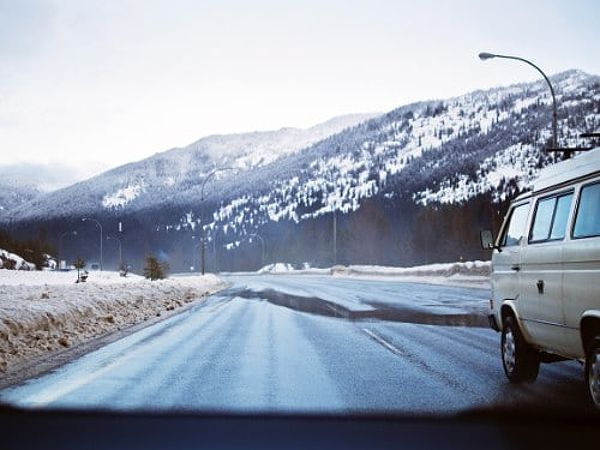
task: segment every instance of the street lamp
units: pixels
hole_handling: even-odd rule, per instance
[[[551,91],[553,108],[552,122],[553,144],[552,146],[555,150],[558,146],[557,133],[557,108],[555,94],[553,87],[549,79],[546,75],[540,68],[530,61],[520,57],[514,56],[502,55],[483,52],[478,55],[481,60],[484,61],[495,58],[499,58],[515,60],[523,62],[531,66],[537,70],[543,77],[547,83]]]
[[[83,219],[82,217],[82,222],[88,221],[92,221],[96,223],[99,227],[100,231],[100,270],[103,271],[103,232],[101,223],[97,220],[93,218],[89,218],[85,217]]]
[[[61,269],[60,268],[60,260],[62,257],[62,240],[64,237],[65,236],[70,234],[74,236],[78,235],[77,234],[77,231],[67,231],[63,233],[62,233],[59,238],[59,255],[58,259],[57,270]]]
[[[107,240],[113,240],[117,241],[119,249],[119,270],[121,270],[123,265],[122,252],[122,247],[121,240],[118,238],[108,235],[107,236]]]
[[[236,168],[230,167],[224,167],[222,168],[218,168],[209,173],[205,178],[202,184],[201,189],[201,274],[204,275],[205,273],[205,246],[204,223],[204,190],[205,186],[209,180],[219,172],[227,170],[237,170]]]

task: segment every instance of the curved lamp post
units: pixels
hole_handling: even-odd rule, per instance
[[[60,268],[60,260],[62,257],[62,241],[64,237],[65,236],[70,234],[71,235],[75,236],[77,235],[77,231],[67,231],[63,233],[62,233],[59,238],[59,249],[58,247],[59,252],[59,256],[58,260],[57,269],[58,271]]]
[[[536,65],[530,61],[526,59],[516,56],[502,55],[483,52],[478,55],[481,60],[484,61],[495,58],[509,59],[523,62],[531,66],[537,70],[543,77],[547,83],[550,89],[552,97],[553,109],[552,122],[553,144],[553,148],[558,148],[557,131],[557,107],[554,89],[549,79],[543,71]]]
[[[83,219],[82,217],[82,222],[91,221],[95,222],[99,227],[100,231],[100,270],[103,271],[103,232],[101,223],[97,220],[93,218],[84,217]]]
[[[204,275],[205,273],[205,245],[204,222],[204,192],[205,186],[209,180],[213,177],[219,172],[229,170],[237,170],[236,168],[230,167],[224,167],[215,169],[206,176],[202,184],[201,189],[201,274]]]
[[[120,271],[123,265],[122,252],[122,244],[120,239],[109,235],[107,235],[107,240],[112,240],[117,241],[119,249],[119,269]]]

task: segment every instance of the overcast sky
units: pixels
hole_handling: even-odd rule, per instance
[[[81,177],[176,146],[182,146],[209,134],[275,129],[285,126],[308,127],[337,115],[355,112],[386,111],[411,101],[454,96],[476,89],[537,79],[536,71],[517,62],[497,60],[481,63],[476,55],[480,51],[516,54],[532,59],[549,74],[573,68],[600,75],[600,4],[595,0],[484,1],[318,0],[287,1],[81,0],[0,0],[0,166],[38,163],[54,169],[56,164],[73,168],[69,176]]]

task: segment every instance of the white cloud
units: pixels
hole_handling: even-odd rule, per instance
[[[65,187],[94,175],[100,173],[108,168],[105,163],[98,162],[91,164],[80,164],[75,167],[59,162],[55,162],[47,164],[23,163],[8,165],[0,165],[0,182],[5,183],[10,183],[14,182],[26,185],[32,185],[44,191],[50,191]]]

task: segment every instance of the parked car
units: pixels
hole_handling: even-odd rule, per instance
[[[584,363],[586,380],[591,399],[596,407],[600,407],[600,147],[572,159],[566,160],[542,170],[531,192],[522,194],[512,202],[496,241],[488,230],[481,233],[482,246],[493,248],[491,281],[492,289],[490,324],[495,330],[501,332],[501,351],[504,370],[509,380],[516,383],[535,380],[541,363],[573,358]]]

